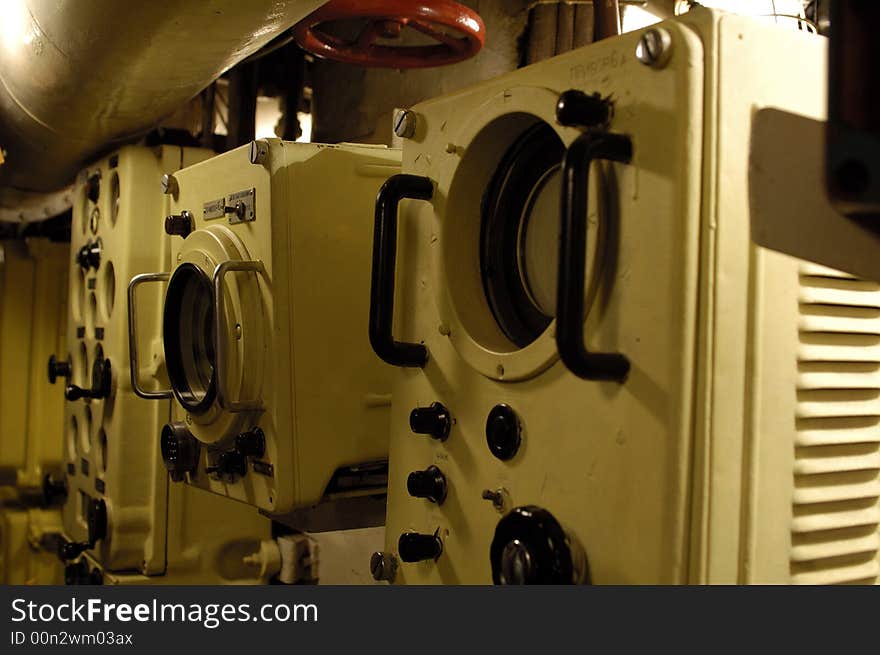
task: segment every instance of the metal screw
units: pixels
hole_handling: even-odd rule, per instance
[[[397,566],[397,558],[392,554],[381,551],[377,551],[372,554],[370,562],[370,568],[373,579],[377,581],[382,581],[393,582],[396,576]]]
[[[636,48],[636,58],[643,64],[657,68],[662,68],[668,62],[671,52],[671,46],[672,44],[670,35],[665,29],[659,28],[651,28],[644,32]]]
[[[412,138],[416,132],[417,118],[415,112],[407,109],[401,109],[395,115],[393,125],[394,132],[398,137],[405,138]]]
[[[179,185],[175,177],[170,174],[164,174],[161,181],[161,185],[163,194],[177,196],[179,192]]]
[[[92,234],[96,234],[98,230],[98,226],[100,217],[100,212],[97,206],[93,208],[93,209],[90,215],[89,226]]]
[[[262,139],[253,141],[250,143],[249,159],[252,164],[257,164],[261,165],[265,163],[268,157],[268,142]]]
[[[503,513],[508,504],[508,492],[503,488],[499,488],[494,491],[487,489],[482,492],[482,499],[491,501],[493,506],[498,512]]]

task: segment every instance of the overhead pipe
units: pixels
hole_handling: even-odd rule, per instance
[[[56,192],[70,184],[76,172],[92,158],[122,142],[143,134],[207,87],[222,74],[323,4],[323,0],[152,0],[148,2],[122,2],[111,0],[3,0],[0,4],[0,146],[6,153],[0,170],[0,206],[20,203],[25,192]],[[18,216],[20,221],[25,214],[6,211],[1,217]]]

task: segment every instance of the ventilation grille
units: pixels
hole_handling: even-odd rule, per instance
[[[880,345],[880,286],[817,265],[803,264],[800,270],[798,371],[791,565],[792,582],[802,584],[878,583],[880,544]]]

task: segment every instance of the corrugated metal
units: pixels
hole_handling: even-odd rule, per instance
[[[797,431],[795,451],[791,565],[792,582],[804,584],[877,583],[880,572],[880,428],[880,286],[823,267],[804,264],[800,271]]]

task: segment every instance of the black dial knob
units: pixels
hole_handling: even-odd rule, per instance
[[[488,447],[494,456],[505,461],[514,457],[520,448],[522,436],[521,423],[515,411],[509,406],[505,404],[498,404],[489,413],[486,424],[486,435]]]
[[[561,125],[585,128],[602,126],[609,123],[613,115],[613,105],[609,98],[602,98],[598,93],[587,94],[579,90],[572,89],[564,92],[560,95],[557,103],[556,114],[557,120]]]
[[[195,228],[194,218],[191,212],[185,210],[180,214],[174,215],[170,215],[165,218],[165,230],[167,234],[179,236],[186,238]]]
[[[48,379],[51,384],[55,384],[58,377],[69,379],[72,374],[70,360],[59,361],[55,355],[51,355],[48,361]]]
[[[422,471],[415,471],[410,473],[407,480],[407,490],[410,495],[417,498],[425,498],[436,504],[442,504],[446,497],[447,493],[447,484],[446,477],[437,466],[433,465]]]
[[[85,189],[87,198],[93,203],[97,203],[100,196],[100,185],[101,175],[98,170],[87,177]]]
[[[111,395],[112,377],[112,371],[110,359],[105,359],[100,352],[96,357],[92,370],[92,383],[90,389],[85,389],[73,384],[66,385],[65,394],[66,399],[70,401],[75,401],[82,398],[95,399],[100,399],[107,398]]]
[[[490,549],[490,558],[494,584],[569,584],[587,582],[589,577],[585,556],[571,541],[563,528],[550,512],[535,506],[523,506],[513,510],[498,523]]]
[[[256,427],[251,430],[240,434],[236,436],[235,441],[236,450],[243,455],[256,458],[264,456],[266,445],[265,435],[261,428]]]
[[[47,474],[43,477],[42,488],[42,497],[43,503],[46,507],[63,504],[66,499],[68,491],[67,483],[65,479],[57,480],[51,474]]]
[[[403,562],[416,562],[428,560],[436,560],[443,553],[443,547],[442,540],[435,534],[423,534],[412,532],[402,533],[399,539],[398,546],[398,551],[400,558]]]
[[[164,464],[172,480],[176,482],[184,481],[186,473],[193,473],[197,470],[200,454],[200,443],[190,432],[184,423],[174,422],[165,425],[162,430],[160,440],[160,448]]]
[[[438,402],[434,402],[428,408],[419,408],[413,409],[410,415],[410,426],[413,433],[430,435],[433,438],[441,441],[445,441],[449,435],[452,421],[451,416],[445,406]]]
[[[237,478],[246,475],[247,471],[247,461],[244,455],[236,451],[223,452],[218,455],[214,465],[206,468],[206,472],[210,474],[214,474],[231,482]]]
[[[102,246],[100,239],[94,242],[90,241],[81,247],[77,253],[76,261],[83,270],[98,269],[100,265]]]

